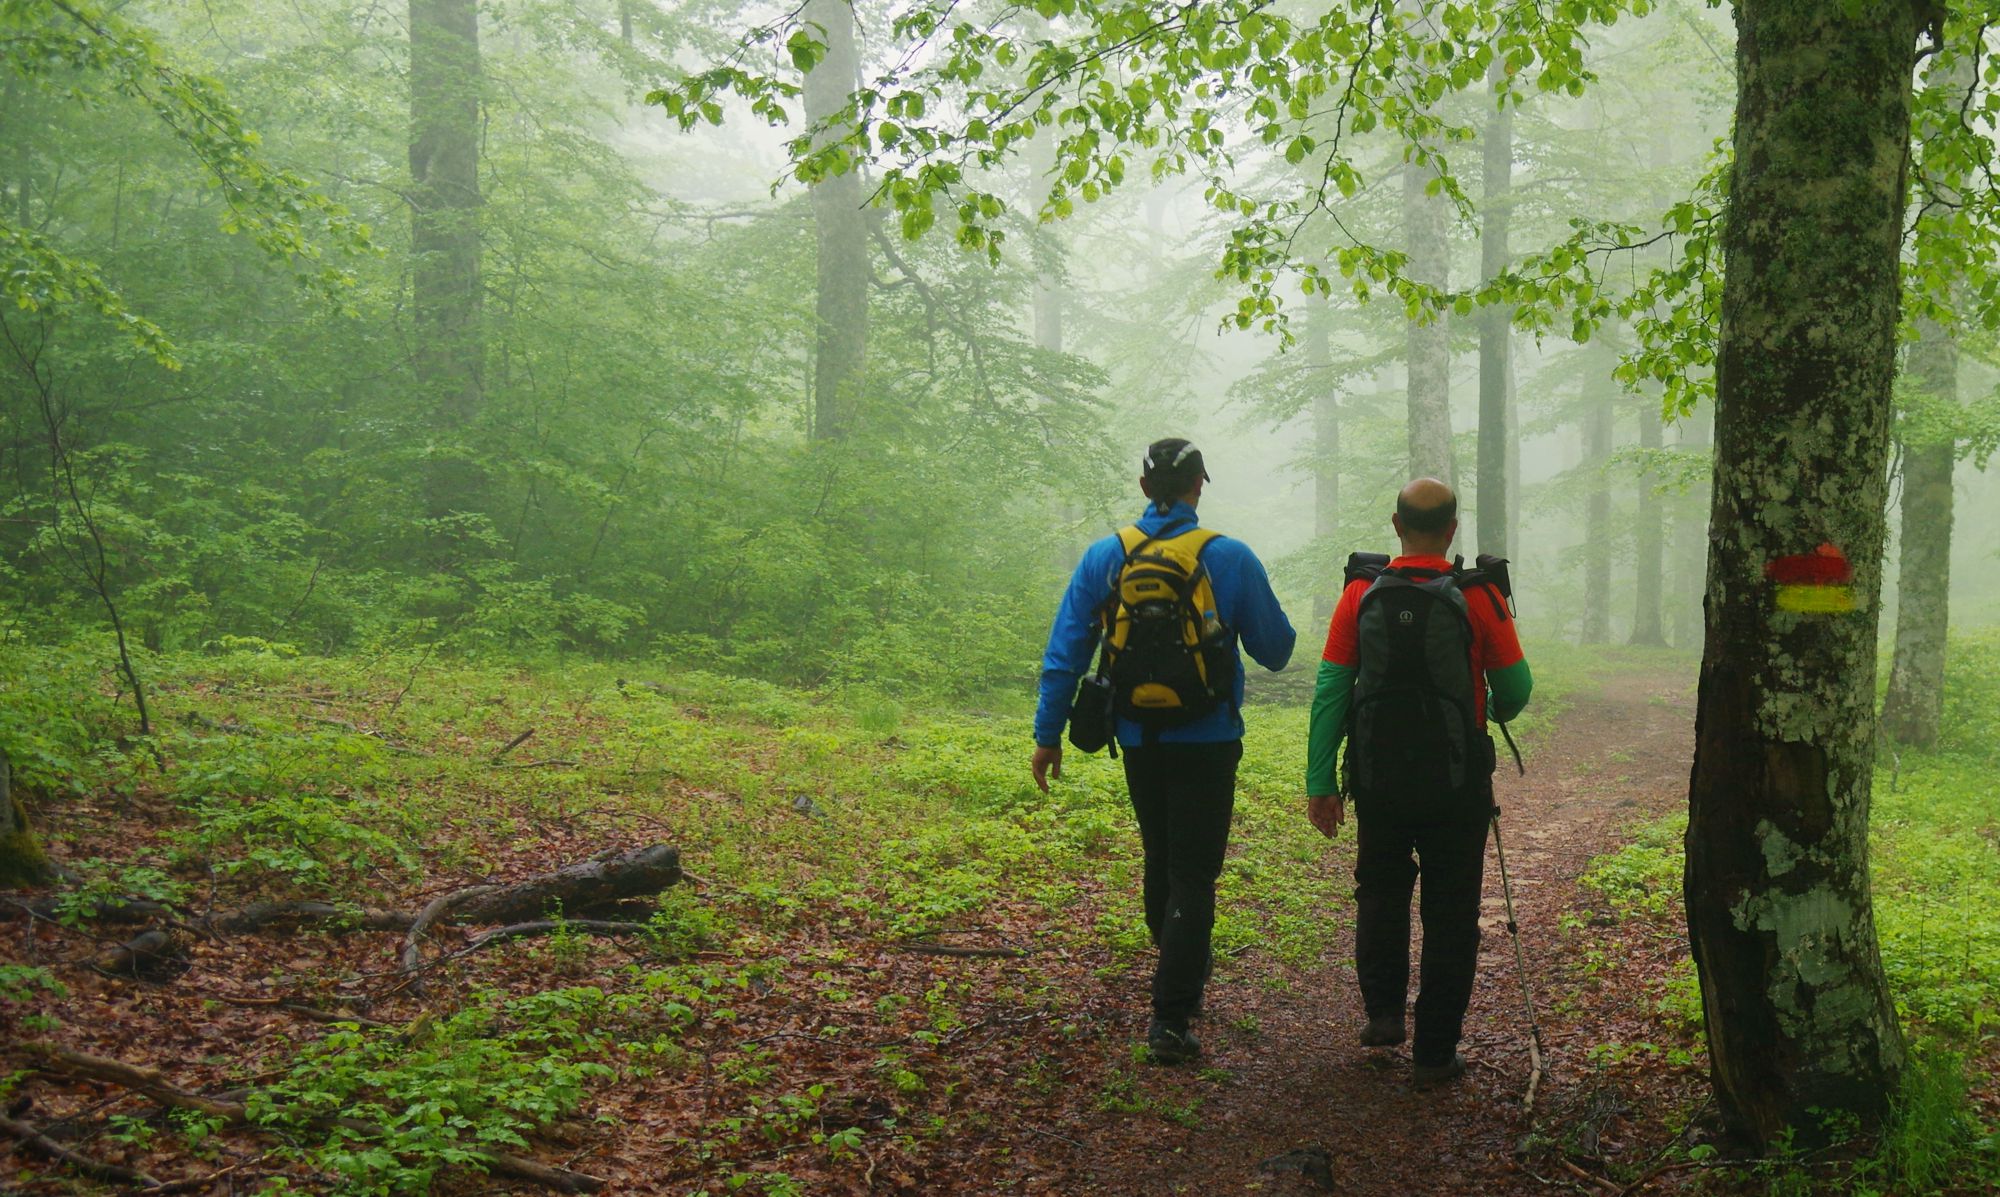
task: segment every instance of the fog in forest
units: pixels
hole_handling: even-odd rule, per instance
[[[117,319],[144,320],[174,344],[175,371],[150,368],[84,316],[41,347],[70,467],[133,523],[106,566],[150,647],[190,648],[248,635],[324,650],[410,638],[401,617],[456,624],[446,641],[631,655],[668,646],[782,675],[753,641],[787,604],[711,567],[762,536],[820,538],[856,572],[827,580],[883,623],[903,624],[879,577],[896,572],[936,604],[956,585],[929,564],[954,539],[1081,545],[1132,514],[1138,449],[1158,435],[1192,436],[1212,464],[1206,519],[1254,543],[1304,623],[1350,550],[1388,548],[1387,504],[1415,463],[1404,450],[1410,322],[1398,298],[1329,269],[1332,299],[1309,304],[1290,275],[1272,286],[1289,331],[1230,319],[1247,288],[1216,271],[1232,220],[1205,192],[1294,201],[1320,184],[1278,148],[1232,132],[1229,173],[1133,174],[1052,218],[1049,138],[1031,139],[969,182],[1006,202],[1000,258],[951,246],[949,229],[907,242],[861,166],[859,243],[841,263],[875,311],[862,338],[849,501],[834,522],[800,520],[814,390],[814,209],[791,172],[786,142],[809,124],[798,106],[776,127],[728,95],[688,133],[646,96],[779,12],[522,3],[491,8],[474,57],[429,68],[447,150],[453,101],[477,96],[468,206],[432,180],[432,247],[410,257],[409,102],[402,94],[403,14],[331,4],[146,12],[174,58],[214,73],[268,164],[327,202],[312,259],[258,262],[254,237],[227,237],[218,188],[172,142],[113,103],[57,106],[20,80],[8,85],[15,213],[115,279]],[[1708,443],[1707,366],[1679,364],[1693,408],[1661,426],[1659,382],[1612,378],[1637,345],[1632,320],[1613,315],[1582,345],[1560,311],[1509,336],[1512,559],[1524,617],[1538,634],[1572,640],[1698,642]],[[1511,261],[1561,241],[1576,221],[1627,220],[1648,241],[1667,211],[1700,191],[1727,125],[1732,31],[1723,15],[1678,4],[1593,35],[1585,61],[1602,79],[1579,98],[1547,93],[1509,108]],[[1480,160],[1496,105],[1477,87],[1445,99],[1441,114],[1468,134],[1436,164],[1405,165],[1398,136],[1347,131],[1355,192],[1291,223],[1294,261],[1326,264],[1352,245],[1429,253],[1460,292],[1481,281]],[[79,614],[62,526],[46,526],[48,429],[16,377],[6,419],[12,511],[0,548],[21,591],[11,635]],[[1481,307],[1433,323],[1465,520],[1457,548],[1476,553]],[[1994,481],[1970,459],[1958,468],[1950,618],[1966,625],[2000,619]],[[1052,592],[1067,553],[980,552],[973,585],[1006,604]],[[859,535],[876,485],[920,501],[922,546]],[[1595,254],[1605,291],[1673,263],[1682,246],[1673,238]],[[862,78],[903,52],[865,5],[857,14]],[[1466,200],[1405,195],[1405,174],[1449,167]],[[1958,389],[1967,403],[1992,391],[1992,369],[1968,340]],[[233,548],[205,542],[190,504],[226,507]],[[1713,320],[1681,299],[1658,298],[1639,317]],[[839,655],[862,626],[843,616],[816,637]],[[1015,676],[1032,671],[1033,630],[1014,628]],[[736,57],[783,77],[783,56],[759,45]],[[318,290],[286,283],[286,272],[339,276]],[[16,345],[54,325],[24,314]],[[1659,632],[1641,609],[1658,577]],[[429,307],[439,323],[423,332],[405,320]],[[793,677],[825,679],[827,658]]]
[[[0,1190],[326,1192],[1129,1193],[1248,1191],[1509,1192],[1985,1192],[2000,1184],[2000,833],[2000,275],[1995,5],[1683,0],[1036,0],[910,0],[0,0],[0,920]],[[1420,889],[1423,938],[1458,953],[1408,1048],[1394,998],[1394,902],[1359,932],[1360,826],[1408,813],[1351,780],[1391,632],[1359,639],[1353,553],[1394,553],[1397,491],[1429,475],[1456,488],[1457,555],[1510,561],[1512,609],[1496,572],[1423,578],[1459,616],[1396,667],[1429,669],[1368,724],[1442,805],[1369,873]],[[1142,540],[1140,472],[1188,497],[1195,466],[1141,458],[1164,437],[1190,438],[1209,474],[1169,605],[1122,589]],[[1143,607],[1164,668],[1113,668]]]

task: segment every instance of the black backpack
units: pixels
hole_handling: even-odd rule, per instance
[[[1347,789],[1360,793],[1401,791],[1430,796],[1462,793],[1493,769],[1492,745],[1478,727],[1471,659],[1473,632],[1467,609],[1467,591],[1478,585],[1504,618],[1509,587],[1505,560],[1483,555],[1471,571],[1455,560],[1449,571],[1389,567],[1387,555],[1355,553],[1344,571],[1348,582],[1364,579],[1370,583],[1360,602],[1357,620],[1357,676],[1348,718]]]

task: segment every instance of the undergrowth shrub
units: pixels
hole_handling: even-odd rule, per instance
[[[579,1109],[589,1084],[614,1077],[611,1067],[587,1057],[607,1045],[597,1026],[611,1005],[601,990],[585,987],[547,991],[508,1002],[484,993],[472,1005],[435,1022],[423,1033],[341,1027],[299,1053],[284,1078],[253,1093],[248,1103],[253,1121],[285,1132],[288,1151],[312,1167],[341,1177],[343,1193],[375,1195],[425,1192],[444,1168],[476,1164],[482,1149],[512,1150],[526,1147],[525,1135]],[[384,1131],[379,1137],[317,1121],[337,1115],[374,1124]]]
[[[734,925],[727,915],[690,890],[682,887],[672,887],[658,895],[656,909],[647,923],[653,944],[660,953],[671,958],[682,958],[723,943],[734,931]]]
[[[402,841],[362,822],[351,802],[311,793],[286,793],[259,800],[216,798],[203,800],[195,811],[195,826],[177,836],[182,858],[204,861],[226,875],[276,883],[315,893],[348,885],[386,867],[408,875],[417,868],[417,857]]]

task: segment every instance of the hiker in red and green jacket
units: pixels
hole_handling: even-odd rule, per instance
[[[1485,840],[1492,809],[1493,742],[1486,730],[1488,715],[1503,724],[1524,709],[1533,681],[1517,638],[1502,561],[1482,557],[1479,569],[1466,571],[1446,557],[1457,527],[1455,494],[1443,481],[1420,477],[1401,490],[1392,521],[1403,551],[1394,560],[1356,553],[1332,619],[1311,712],[1306,786],[1310,820],[1331,838],[1345,818],[1345,796],[1354,798],[1357,827],[1356,966],[1367,1022],[1359,1041],[1369,1047],[1403,1043],[1409,974],[1410,903],[1420,869],[1423,946],[1412,1053],[1416,1083],[1427,1086],[1461,1076],[1466,1064],[1456,1051],[1476,967]],[[1345,785],[1336,782],[1336,761],[1346,738]]]

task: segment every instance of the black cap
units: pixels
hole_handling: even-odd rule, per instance
[[[1142,474],[1147,480],[1170,484],[1182,490],[1189,489],[1197,476],[1204,481],[1210,481],[1201,451],[1186,439],[1170,437],[1155,441],[1148,448],[1142,464]]]

